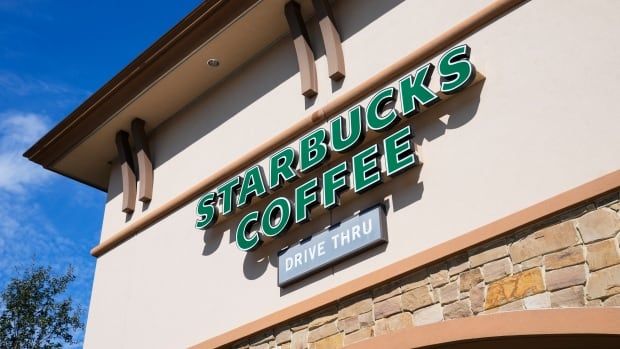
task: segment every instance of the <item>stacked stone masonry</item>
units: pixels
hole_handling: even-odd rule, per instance
[[[620,207],[619,192],[532,225],[456,255],[359,294],[350,297],[317,312],[289,322],[236,343],[231,347],[257,349],[280,348],[309,349],[338,348],[376,336],[380,336],[406,328],[471,316],[483,316],[490,313],[550,308],[620,306]]]

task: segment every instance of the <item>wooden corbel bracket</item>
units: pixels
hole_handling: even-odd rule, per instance
[[[318,92],[318,88],[317,75],[315,63],[314,53],[310,45],[309,37],[301,13],[300,5],[294,1],[289,1],[285,6],[285,16],[289,26],[295,49],[301,78],[301,87],[302,95],[309,98],[315,96]]]
[[[134,163],[129,143],[129,134],[124,131],[118,131],[116,134],[116,144],[119,162],[121,166],[122,183],[123,193],[122,211],[129,214],[134,212],[136,200],[136,180]]]
[[[343,79],[345,76],[345,65],[340,35],[335,24],[336,23],[328,0],[313,0],[313,4],[317,16],[322,37],[324,44],[328,65],[329,75],[330,79],[337,81]]]
[[[151,201],[153,190],[153,167],[147,138],[145,130],[145,121],[136,117],[131,124],[131,130],[135,148],[136,156],[138,164],[138,175],[139,183],[138,200],[145,203]]]

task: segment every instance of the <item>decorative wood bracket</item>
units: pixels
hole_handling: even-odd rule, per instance
[[[131,124],[131,131],[134,142],[135,149],[138,166],[139,190],[138,195],[138,200],[142,202],[148,202],[152,199],[153,185],[153,167],[147,137],[145,131],[145,121],[136,117]]]
[[[300,71],[302,95],[309,98],[315,96],[318,92],[318,88],[317,75],[314,57],[306,27],[302,17],[300,5],[294,1],[289,1],[285,6],[285,16],[287,20],[293,41]]]
[[[129,143],[129,134],[124,131],[118,131],[116,135],[116,144],[119,161],[121,165],[121,169],[123,193],[122,211],[126,213],[131,213],[135,210],[136,196],[136,178],[134,170],[135,169]]]
[[[313,4],[318,19],[326,54],[330,79],[337,81],[343,79],[345,76],[345,66],[343,53],[340,36],[335,24],[336,23],[328,0],[313,0]]]

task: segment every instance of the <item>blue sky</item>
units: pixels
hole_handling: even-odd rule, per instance
[[[0,0],[0,287],[4,286],[16,269],[32,262],[49,265],[60,272],[73,264],[78,278],[70,290],[72,297],[87,308],[91,289],[95,260],[88,251],[98,242],[105,194],[96,190],[47,171],[23,158],[21,154],[41,136],[75,108],[194,8],[200,2],[195,0],[137,1],[53,0]]]

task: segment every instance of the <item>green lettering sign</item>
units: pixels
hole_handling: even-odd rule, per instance
[[[440,59],[438,66],[441,79],[441,92],[448,94],[452,94],[460,91],[471,83],[475,76],[475,69],[469,60],[470,54],[470,49],[468,45],[464,44],[455,47],[447,51]]]
[[[328,151],[326,143],[327,139],[327,130],[320,128],[304,136],[300,141],[300,170],[302,173],[306,173],[315,168],[328,158]]]
[[[257,196],[261,197],[267,195],[267,190],[265,186],[263,173],[262,168],[258,165],[252,167],[245,172],[242,184],[238,194],[237,207],[242,207],[248,204],[251,200],[252,196]]]
[[[240,180],[239,176],[236,176],[224,183],[216,189],[217,193],[221,197],[222,201],[222,215],[227,215],[233,212],[234,207],[233,206],[235,189],[239,186]]]
[[[369,129],[376,131],[382,131],[388,129],[400,120],[397,113],[392,107],[386,115],[382,115],[386,104],[395,101],[396,93],[396,89],[391,86],[380,91],[370,100],[366,114],[366,122]]]
[[[352,161],[353,172],[354,192],[356,193],[360,193],[365,191],[380,183],[381,183],[381,175],[377,158],[379,154],[378,146],[375,144],[365,149],[353,156]]]
[[[406,118],[415,115],[425,107],[429,107],[440,100],[439,95],[430,89],[429,84],[435,67],[428,63],[398,81],[397,87],[385,87],[371,97],[365,109],[359,104],[352,107],[346,113],[331,119],[326,127],[319,127],[300,138],[298,144],[298,152],[291,146],[278,150],[268,160],[270,173],[265,177],[261,165],[255,165],[246,170],[243,176],[235,176],[200,198],[197,202],[195,228],[206,229],[217,223],[218,215],[231,215],[236,207],[242,208],[250,205],[254,196],[261,197],[299,178],[300,173],[309,173],[325,163],[330,158],[330,152],[345,153],[362,144],[367,128],[379,132],[387,131],[401,121],[397,107]],[[417,165],[418,161],[414,149],[412,126],[408,125],[354,154],[348,162],[345,158],[294,189],[291,199],[283,196],[277,197],[267,204],[263,212],[252,211],[242,218],[235,232],[237,246],[244,251],[250,251],[258,247],[264,238],[275,238],[287,231],[293,223],[301,224],[309,221],[312,208],[321,202],[325,210],[339,206],[342,193],[352,188],[355,193],[362,193],[382,183],[381,163],[383,162],[386,176],[394,177]],[[469,60],[470,48],[463,44],[450,49],[441,56],[438,63],[438,71],[440,79],[440,93],[451,94],[460,91],[472,83],[475,76],[475,68]],[[260,222],[260,229],[251,228]],[[380,161],[381,154],[384,160]]]
[[[326,209],[330,209],[339,205],[339,193],[347,189],[348,189],[347,179],[346,175],[348,174],[348,166],[347,162],[341,162],[341,163],[329,169],[323,173],[322,181],[323,185],[322,194],[322,204]]]
[[[386,174],[389,176],[394,176],[415,165],[416,164],[415,157],[412,150],[410,140],[412,136],[411,126],[406,126],[406,127],[385,138],[383,142],[385,152]]]
[[[295,198],[295,223],[304,223],[310,220],[309,214],[311,207],[318,203],[318,196],[315,190],[318,188],[318,182],[317,178],[313,178],[296,188],[294,196]]]
[[[200,217],[196,220],[195,227],[198,229],[206,229],[213,225],[217,220],[217,211],[214,205],[216,204],[216,193],[212,192],[209,192],[200,199],[196,208],[196,214]]]
[[[261,221],[261,229],[263,234],[268,237],[276,237],[289,228],[292,222],[291,217],[292,209],[290,201],[283,197],[278,197],[269,203],[269,204],[265,209]],[[279,213],[279,220],[275,223],[277,217],[273,214]]]
[[[243,217],[237,228],[235,236],[236,236],[236,243],[238,248],[243,251],[250,251],[256,249],[260,245],[261,241],[259,235],[256,233],[251,234],[251,236],[248,236],[253,224],[258,221],[259,217],[259,211],[252,211]]]
[[[410,74],[399,81],[400,93],[400,98],[403,116],[412,116],[420,111],[420,105],[425,106],[429,106],[439,101],[439,97],[428,87],[434,66],[430,62],[415,71],[414,76]]]
[[[297,163],[297,156],[294,149],[287,147],[274,154],[270,159],[269,188],[273,190],[281,187],[284,181],[291,182],[295,180],[298,176],[295,170]]]
[[[344,131],[345,118],[342,116],[337,117],[330,122],[331,138],[331,148],[337,152],[345,152],[355,147],[363,140],[364,134],[364,127],[362,117],[362,107],[359,105],[349,110],[346,122],[349,130],[345,136]]]

